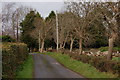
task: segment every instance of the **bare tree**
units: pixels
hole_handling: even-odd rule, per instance
[[[11,22],[12,14],[14,10],[15,3],[10,3],[12,4],[7,3],[9,4],[4,4],[2,8],[2,33],[6,34],[10,34],[11,30],[9,29],[13,29],[11,27]],[[5,33],[6,32],[8,33]]]
[[[66,19],[66,14],[62,13],[64,14],[60,14],[60,12],[58,16],[60,17],[58,17],[59,21],[59,39],[60,49],[64,49],[66,41],[67,41],[69,34],[67,33],[69,33],[67,29],[69,28],[67,28],[68,24],[67,26],[67,19],[66,21],[67,17]]]
[[[85,37],[90,35],[86,33],[88,32],[86,31],[89,26],[99,15],[100,14],[96,14],[94,17],[95,12],[94,11],[97,6],[96,7],[96,3],[88,2],[70,2],[66,3],[67,5],[67,7],[68,11],[69,11],[75,14],[76,16],[74,20],[74,25],[75,23],[74,27],[76,31],[76,34],[79,39],[79,54],[82,54],[82,50],[83,40],[84,40],[88,37]]]
[[[60,33],[59,37],[60,35],[59,41],[60,39],[60,48],[63,49],[64,49],[66,42],[70,42],[69,41],[71,42],[70,47],[70,51],[72,51],[73,42],[75,38],[75,33],[74,26],[75,25],[74,22],[75,17],[74,19],[74,14],[73,14],[70,12],[64,12],[60,14],[59,15],[59,35]]]
[[[31,10],[34,10],[31,8],[27,7],[20,5],[22,6],[20,6],[14,10],[12,18],[13,24],[12,23],[13,27],[15,33],[14,34],[16,33],[16,40],[19,41],[19,40],[20,26],[19,25],[22,20],[23,20],[27,13]]]
[[[118,20],[116,19],[118,19],[120,15],[119,8],[119,2],[108,2],[104,3],[101,3],[100,7],[101,7],[102,16],[104,20],[103,23],[106,29],[106,31],[108,34],[109,41],[108,42],[109,46],[107,59],[110,60],[112,59],[112,54],[114,43],[118,35],[119,31],[119,24],[117,22]]]
[[[49,35],[49,33],[48,33],[52,27],[50,24],[52,23],[51,20],[49,20],[45,22],[45,20],[40,17],[36,17],[34,23],[34,24],[36,28],[31,32],[31,36],[37,39],[38,39],[40,44],[39,43],[40,52],[43,52],[45,39],[46,39],[47,35]]]
[[[20,5],[22,6],[16,6],[16,3],[4,3],[4,4],[2,8],[2,25],[3,23],[2,28],[3,35],[9,35],[15,39],[15,37],[18,42],[19,39],[18,37],[20,33],[20,29],[19,22],[21,22],[23,20],[26,15],[32,8],[24,6]]]

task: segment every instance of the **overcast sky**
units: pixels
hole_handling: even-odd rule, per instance
[[[63,11],[65,9],[64,6],[64,0],[2,0],[2,2],[7,2],[7,3],[11,2],[15,2],[18,6],[20,5],[24,5],[32,8],[37,10],[41,15],[41,16],[45,18],[46,17],[47,17],[52,10],[54,11],[58,10],[56,11]],[[1,3],[0,6],[1,8]]]
[[[62,11],[63,8],[64,10],[64,2],[21,2],[23,3],[19,3],[23,5],[29,6],[35,9],[40,13],[42,17],[44,17],[48,16],[48,14],[53,10],[54,11],[58,10],[56,11]]]
[[[40,13],[42,17],[45,17],[43,18],[47,17],[52,10],[55,11],[57,10],[59,12],[60,10],[60,12],[64,10],[65,9],[64,6],[64,2],[15,2],[17,6],[24,5],[30,7],[34,9]],[[10,2],[4,2],[7,3],[12,3]],[[4,3],[1,4],[4,5]]]
[[[37,10],[41,15],[41,16],[45,18],[47,15],[48,17],[48,14],[53,10],[54,11],[58,10],[56,11],[64,11],[65,7],[64,6],[64,1],[69,1],[67,0],[0,0],[0,1],[5,2],[15,2],[19,5],[20,4],[24,5],[29,6]],[[82,1],[80,0],[69,0],[72,1]],[[110,1],[118,1],[116,0],[107,0]],[[98,0],[90,0],[93,1],[100,1]],[[0,9],[1,7],[1,2],[0,4]],[[91,1],[89,0],[84,0],[87,1]],[[104,0],[100,0],[102,1]]]

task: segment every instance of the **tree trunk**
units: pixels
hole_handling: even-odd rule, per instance
[[[17,43],[18,41],[18,28],[19,24],[17,20],[17,35],[16,33],[17,37]]]
[[[60,48],[63,49],[65,48],[65,45],[66,41],[62,44],[64,45]]]
[[[80,38],[79,43],[79,54],[82,54],[82,38]]]
[[[120,16],[119,14],[116,18],[118,26],[118,36],[120,36],[120,17],[118,16]],[[118,12],[120,12],[120,0],[118,3]]]
[[[12,26],[13,30],[13,38],[16,39],[15,36],[15,26],[14,25]]]
[[[114,39],[112,36],[110,39],[109,37],[109,47],[108,51],[107,60],[111,60],[112,58],[113,45]]]
[[[62,48],[63,49],[64,49],[66,41],[65,43],[64,41]]]
[[[68,36],[68,34],[64,41],[62,48],[63,49],[64,49]]]
[[[40,51],[40,29],[39,31],[39,53]]]
[[[41,52],[43,52],[44,44],[44,39],[41,44]]]
[[[70,50],[71,53],[73,47],[73,43],[74,39],[71,38]]]
[[[12,14],[12,24],[13,34],[13,38],[16,39],[15,32],[15,25],[14,14]]]
[[[60,49],[62,49],[62,43],[60,43]]]
[[[62,49],[64,49],[66,41],[63,43]]]

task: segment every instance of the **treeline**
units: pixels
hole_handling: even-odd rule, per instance
[[[120,34],[119,36],[120,30],[120,2],[107,2],[103,3],[99,2],[65,2],[66,8],[67,10],[61,13],[54,13],[56,12],[52,11],[51,12],[47,18],[43,19],[38,12],[34,11],[29,11],[31,12],[27,14],[25,18],[21,23],[20,25],[22,28],[22,41],[28,44],[29,48],[33,49],[34,47],[39,48],[39,51],[43,52],[43,49],[45,49],[49,47],[54,48],[56,48],[57,41],[56,38],[56,14],[57,14],[58,22],[58,35],[59,49],[69,48],[71,52],[72,50],[72,48],[79,48],[79,54],[82,54],[83,48],[83,47],[86,48],[98,48],[102,46],[109,46],[108,52],[109,54],[107,58],[108,58],[108,60],[112,58],[112,50],[113,46],[115,46],[119,47],[120,45]]]
[[[118,62],[116,61],[110,60],[108,61],[105,56],[103,57],[90,56],[84,55],[86,54],[80,55],[77,53],[73,53],[68,51],[64,51],[63,54],[67,54],[68,55],[72,58],[76,60],[81,61],[84,63],[85,63],[89,64],[93,66],[97,69],[102,72],[107,72],[115,74],[117,74],[118,78],[120,75],[119,76],[120,73],[119,68],[120,64],[118,60]]]
[[[33,10],[33,9],[27,6],[24,6],[18,3],[14,3],[10,2],[12,3],[2,3],[2,12],[0,14],[2,14],[1,18],[2,22],[2,32],[3,38],[10,36],[12,39],[15,39],[13,40],[17,42],[20,41],[20,28],[21,28],[19,24],[20,24],[20,23],[24,18],[29,11]]]
[[[56,49],[57,44],[56,31],[56,23],[58,23],[58,38],[59,50],[64,49],[70,49],[70,53],[73,49],[79,48],[79,54],[81,54],[85,47],[86,48],[97,48],[107,46],[109,46],[108,52],[109,54],[108,59],[112,59],[112,50],[113,46],[120,47],[120,2],[72,2],[65,2],[65,5],[66,11],[57,13],[53,11],[49,14],[49,16],[44,19],[37,11],[25,6],[13,7],[16,4],[7,4],[2,8],[8,12],[2,12],[3,14],[2,18],[3,26],[2,30],[3,34],[4,35],[8,35],[15,39],[15,41],[21,41],[27,44],[29,48],[29,50],[34,51],[32,50],[36,51],[39,49],[40,52],[44,52],[42,51],[49,49],[47,48]],[[58,22],[55,20],[58,19]]]

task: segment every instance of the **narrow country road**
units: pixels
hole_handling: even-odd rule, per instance
[[[34,78],[83,78],[83,77],[76,73],[68,69],[67,69],[60,64],[54,59],[51,57],[47,55],[41,54],[32,53],[34,60]]]

